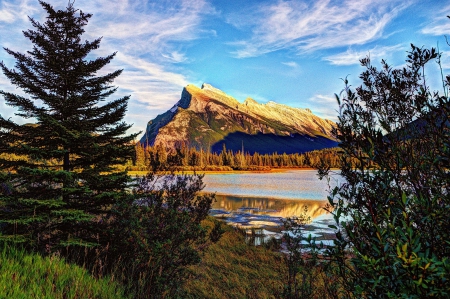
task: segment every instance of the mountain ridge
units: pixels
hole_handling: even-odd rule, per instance
[[[286,141],[281,142],[282,138],[290,137],[296,146],[290,147],[289,152],[301,152],[335,146],[338,144],[331,134],[334,123],[313,114],[310,109],[295,108],[271,101],[262,105],[250,97],[242,103],[218,89],[209,84],[204,83],[201,88],[193,85],[187,85],[183,90],[179,101],[170,109],[149,122],[146,131],[140,141],[145,146],[161,145],[165,147],[173,148],[182,145],[216,151],[221,149],[224,143],[227,148],[236,151],[241,150],[241,143],[246,143],[246,151],[263,153],[276,152],[285,152]],[[254,139],[258,135],[259,151],[246,141]],[[271,143],[265,144],[264,139]]]

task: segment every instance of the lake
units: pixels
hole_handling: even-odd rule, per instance
[[[245,229],[257,228],[268,237],[274,236],[279,237],[281,233],[281,226],[283,218],[304,215],[310,218],[311,222],[307,229],[310,234],[320,239],[329,239],[334,232],[327,226],[333,223],[332,215],[323,209],[327,203],[328,188],[326,180],[319,180],[316,170],[289,170],[280,172],[257,173],[206,174],[204,178],[205,188],[203,192],[215,192],[217,201],[213,203],[211,214],[222,219],[233,225],[237,225]],[[332,187],[337,185],[338,181],[332,181]]]

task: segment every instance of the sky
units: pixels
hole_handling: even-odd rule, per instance
[[[315,114],[333,121],[337,120],[337,105],[334,94],[344,89],[342,78],[347,77],[353,87],[360,85],[359,74],[363,71],[359,59],[369,56],[376,67],[383,58],[394,67],[403,67],[411,43],[419,47],[438,47],[442,55],[441,61],[444,74],[450,74],[450,48],[444,35],[450,35],[450,0],[321,0],[317,1],[297,0],[156,0],[76,0],[73,7],[93,15],[85,29],[84,39],[89,41],[102,36],[100,48],[92,52],[93,57],[105,56],[117,51],[116,57],[103,71],[123,69],[123,73],[113,83],[119,88],[110,100],[126,95],[131,95],[125,121],[133,125],[130,133],[144,131],[148,121],[169,109],[179,100],[183,87],[189,84],[200,86],[204,83],[210,84],[243,102],[248,96],[261,103],[272,101],[294,107],[309,108]],[[37,0],[0,0],[0,46],[24,53],[32,48],[32,44],[21,32],[32,28],[28,16],[41,23],[45,22],[45,13]],[[438,64],[432,64],[426,71],[428,81],[433,89],[442,89]],[[0,99],[0,114],[21,123],[25,121],[14,115],[15,109],[5,105],[4,99]],[[20,92],[0,72],[0,90]],[[16,62],[0,47],[0,59],[11,69]],[[47,0],[56,9],[65,9],[69,0]]]

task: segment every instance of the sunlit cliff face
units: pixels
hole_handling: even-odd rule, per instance
[[[152,145],[161,145],[167,147],[172,147],[179,141],[189,141],[190,146],[201,147],[209,143],[211,145],[221,140],[230,133],[240,132],[251,135],[261,134],[274,134],[278,136],[289,136],[296,134],[312,137],[319,135],[333,140],[331,131],[335,123],[317,116],[308,109],[295,108],[269,101],[265,104],[260,104],[249,98],[242,103],[218,89],[208,84],[203,84],[201,88],[191,85],[185,86],[180,99],[170,110],[150,121],[141,143]]]

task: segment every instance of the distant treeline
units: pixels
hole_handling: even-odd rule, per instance
[[[163,169],[167,167],[177,167],[182,170],[219,170],[264,170],[272,168],[306,168],[324,164],[332,168],[339,167],[339,148],[331,148],[303,153],[289,154],[284,153],[282,154],[275,153],[271,154],[260,154],[256,153],[252,154],[240,151],[235,152],[226,149],[225,145],[220,153],[213,153],[209,151],[200,150],[183,146],[176,149],[169,149],[162,146],[145,146],[138,142],[135,147],[136,153],[135,159],[132,166],[128,166],[128,170],[134,170]]]
[[[193,148],[182,147],[175,149],[170,149],[160,146],[151,146],[145,147],[138,142],[135,146],[135,158],[124,165],[116,165],[117,170],[143,171],[152,170],[161,170],[175,167],[179,170],[198,170],[211,171],[244,170],[268,170],[272,168],[304,168],[315,167],[319,165],[326,165],[332,168],[338,168],[340,165],[339,154],[340,148],[332,148],[312,151],[304,153],[288,154],[284,153],[262,154],[257,153],[251,154],[247,152],[242,155],[242,151],[234,152],[225,148],[219,153],[214,153]],[[18,155],[1,153],[0,156],[12,161],[29,160],[29,157],[23,157]],[[48,166],[52,166],[56,169],[62,169],[60,161],[48,160],[40,162]]]

